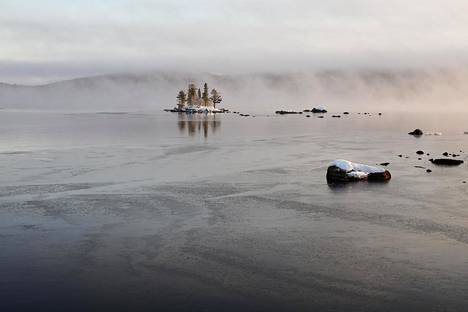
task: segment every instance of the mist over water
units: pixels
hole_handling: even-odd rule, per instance
[[[221,91],[225,101],[220,105],[230,109],[253,113],[270,113],[278,109],[301,110],[322,104],[334,111],[348,110],[357,111],[416,111],[446,112],[467,111],[466,99],[468,98],[468,67],[447,67],[426,69],[419,68],[407,69],[341,69],[286,73],[228,74],[199,74],[176,72],[161,72],[109,75],[76,79],[37,86],[25,86],[0,84],[0,107],[10,109],[72,111],[124,111],[159,110],[175,106],[177,92],[191,82],[201,85],[205,82]]]

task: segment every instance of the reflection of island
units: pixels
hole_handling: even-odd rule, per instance
[[[217,119],[215,114],[211,115],[191,114],[179,114],[178,119],[178,126],[181,133],[187,132],[189,136],[193,136],[198,133],[203,133],[204,137],[207,138],[210,128],[212,133],[214,133],[219,129],[221,125],[221,121]]]

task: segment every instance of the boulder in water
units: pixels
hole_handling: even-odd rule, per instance
[[[327,113],[327,111],[325,107],[320,105],[320,106],[315,107],[310,111],[313,113]]]
[[[431,162],[436,165],[452,166],[456,166],[460,165],[464,163],[464,161],[462,160],[447,158],[441,158],[439,159],[430,159]]]
[[[423,135],[423,131],[420,129],[415,129],[414,131],[407,133],[410,135],[417,136],[421,136]]]
[[[344,160],[334,160],[329,166],[327,170],[327,179],[328,183],[345,183],[362,180],[366,180],[372,182],[382,182],[387,181],[391,179],[391,175],[389,171],[381,167],[377,167],[354,163]]]

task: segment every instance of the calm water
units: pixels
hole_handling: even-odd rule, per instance
[[[444,152],[457,152],[465,161],[468,150],[468,115],[360,115],[353,113],[340,119],[297,116],[271,116],[242,117],[232,114],[209,116],[191,116],[163,113],[99,114],[26,113],[0,111],[0,283],[0,311],[81,311],[100,310],[129,311],[288,311],[307,310],[336,311],[466,311],[468,304],[468,184],[467,164],[455,168],[433,167],[425,155],[419,161],[416,150],[423,150],[436,158]],[[337,157],[369,164],[388,162],[393,179],[387,184],[356,183],[343,187],[330,187],[325,182],[326,165]],[[443,132],[442,136],[411,137],[406,133],[418,127],[433,132]],[[430,174],[416,166],[433,169]]]

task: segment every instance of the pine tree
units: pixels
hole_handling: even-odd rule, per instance
[[[177,96],[178,102],[179,109],[180,108],[182,108],[185,104],[187,101],[186,95],[184,91],[182,90],[180,90]]]
[[[204,88],[202,96],[203,101],[205,106],[208,106],[208,104],[210,100],[208,88],[208,86],[206,82],[204,85]]]
[[[222,102],[222,98],[220,93],[215,89],[212,89],[211,94],[210,100],[213,102],[213,107],[216,107],[216,104],[218,104]]]
[[[202,97],[200,88],[198,88],[198,94],[197,92],[198,98],[198,99],[202,99],[200,98]]]
[[[189,85],[187,97],[187,101],[190,106],[195,104],[196,103],[195,99],[196,95],[196,89],[195,84],[192,83],[190,84]]]

